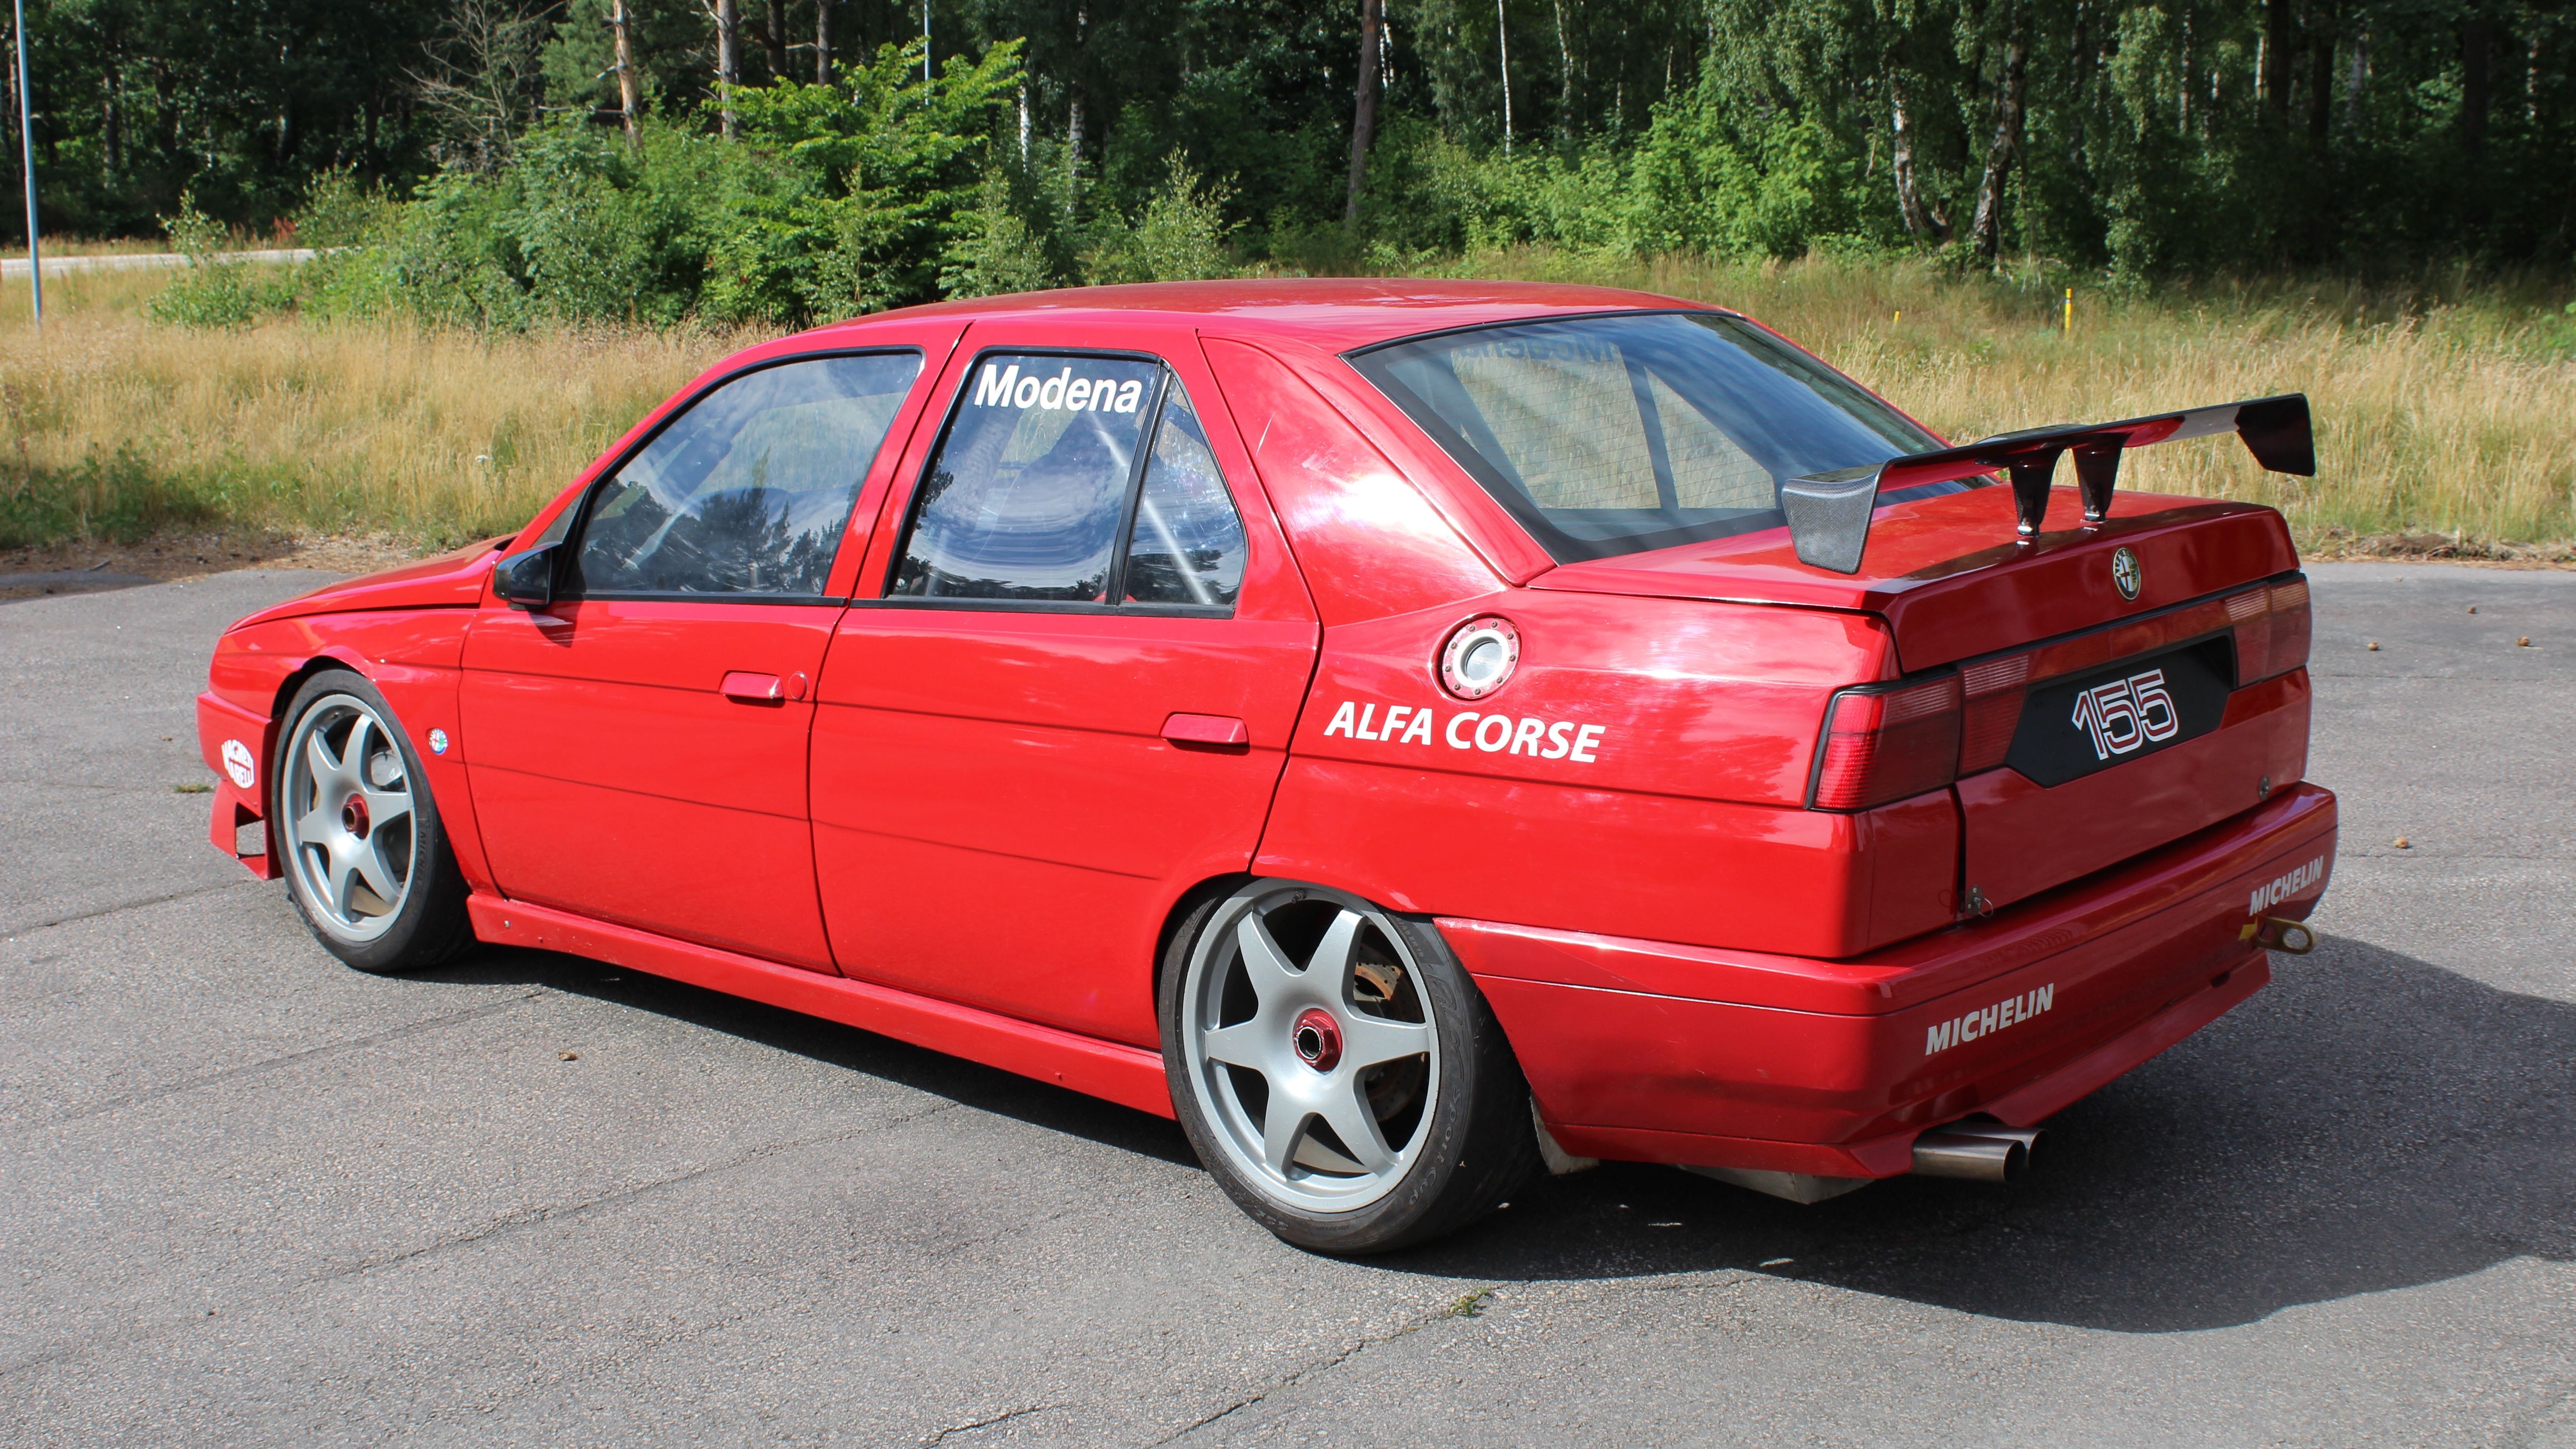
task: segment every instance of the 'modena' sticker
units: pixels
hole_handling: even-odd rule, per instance
[[[256,776],[253,756],[248,746],[238,739],[228,739],[223,743],[220,753],[227,774],[238,787],[247,790],[255,785]]]

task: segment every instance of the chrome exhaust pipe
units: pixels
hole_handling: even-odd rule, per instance
[[[1913,1146],[1913,1172],[1919,1175],[2008,1184],[2021,1174],[2042,1134],[2038,1129],[2014,1128],[1990,1121],[1961,1121],[1920,1134]]]

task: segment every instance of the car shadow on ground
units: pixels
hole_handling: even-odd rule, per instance
[[[459,960],[408,979],[495,985],[535,985],[655,1013],[1005,1116],[1119,1149],[1195,1167],[1198,1161],[1175,1123],[1071,1091],[830,1021],[584,958],[545,951],[479,945]]]
[[[1665,1168],[1616,1164],[1527,1187],[1509,1207],[1463,1235],[1373,1262],[1381,1268],[1473,1282],[1612,1279],[1735,1268],[1804,1279],[1975,1314],[2126,1332],[2173,1332],[2245,1324],[2298,1305],[2458,1278],[2519,1256],[2576,1259],[2576,1005],[2499,991],[2437,967],[2359,942],[2329,937],[2308,958],[2276,958],[2274,983],[2228,1017],[2057,1117],[2031,1173],[2011,1188],[1900,1178],[1813,1207],[1790,1204]],[[1106,1145],[1182,1163],[1194,1160],[1175,1126],[1155,1118],[845,1027],[564,956],[496,950],[436,973],[441,979],[531,982],[658,1012]]]
[[[1740,1266],[1982,1315],[2130,1332],[2171,1332],[2244,1324],[2293,1306],[2460,1277],[2518,1256],[2576,1258],[2576,1005],[2499,991],[2423,962],[2354,941],[2328,938],[2308,958],[2275,957],[2275,983],[2219,1022],[2057,1117],[2030,1174],[2009,1188],[1903,1177],[1807,1208],[1667,1170],[1614,1166],[1541,1184],[1479,1231],[1405,1257],[1415,1270],[1506,1279],[1578,1279]]]

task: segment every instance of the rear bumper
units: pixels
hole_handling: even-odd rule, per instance
[[[2269,981],[2268,957],[2245,929],[2262,917],[2304,918],[2322,894],[2333,864],[2337,811],[2332,793],[2302,783],[2253,810],[2118,866],[1978,920],[1848,960],[1826,961],[1716,950],[1455,919],[1439,924],[1510,1036],[1549,1127],[1567,1151],[1586,1156],[1849,1177],[1884,1177],[1909,1170],[1914,1135],[1975,1112],[2031,1126],[2213,1021]]]

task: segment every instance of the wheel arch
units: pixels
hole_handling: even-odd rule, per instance
[[[1148,981],[1149,1005],[1159,1028],[1166,968],[1177,936],[1190,915],[1208,902],[1225,897],[1256,877],[1251,873],[1238,871],[1218,874],[1203,878],[1180,892],[1166,912],[1157,930]]]

